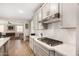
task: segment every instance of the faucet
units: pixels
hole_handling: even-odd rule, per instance
[[[43,33],[40,33],[41,37],[43,37]]]

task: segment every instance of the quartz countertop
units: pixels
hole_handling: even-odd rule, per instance
[[[4,45],[10,38],[11,37],[8,37],[4,38],[0,38],[0,47]]]
[[[76,47],[74,45],[68,44],[62,44],[57,46],[56,47],[55,45],[54,50],[66,56],[76,56]]]

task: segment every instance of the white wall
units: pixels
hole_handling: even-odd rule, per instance
[[[0,25],[0,32],[4,32],[5,27],[3,26],[5,25]]]
[[[7,23],[7,21],[3,19],[0,19],[0,24],[1,28],[0,26],[0,32],[1,30],[4,35],[6,31],[6,27],[5,27]]]
[[[78,11],[77,16],[77,31],[76,34],[77,32],[76,36],[77,40],[76,38],[76,52],[79,57],[79,3],[78,5],[78,9],[77,13]]]
[[[7,21],[2,19],[0,19],[0,24],[7,24]]]

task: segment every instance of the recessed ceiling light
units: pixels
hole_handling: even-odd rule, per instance
[[[23,10],[19,10],[19,14],[20,12],[21,14],[25,12]]]

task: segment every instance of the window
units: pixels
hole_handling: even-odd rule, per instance
[[[23,31],[23,26],[18,25],[17,27],[16,25],[16,31],[22,33]]]
[[[0,25],[0,32],[4,32],[4,25]]]

